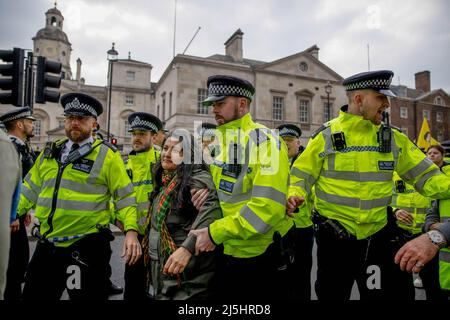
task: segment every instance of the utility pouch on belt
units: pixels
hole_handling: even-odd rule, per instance
[[[97,224],[96,226],[99,231],[100,234],[104,236],[104,237],[110,241],[113,241],[115,238],[112,232],[108,227]]]
[[[311,217],[311,219],[313,223],[316,230],[320,230],[322,228],[327,231],[332,233],[337,239],[342,240],[349,239],[352,237],[351,236],[348,232],[338,221],[321,216],[316,210],[313,210]]]

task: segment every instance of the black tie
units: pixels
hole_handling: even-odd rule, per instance
[[[69,154],[76,150],[80,147],[79,144],[74,143],[71,148]]]

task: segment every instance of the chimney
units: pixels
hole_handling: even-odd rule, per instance
[[[318,60],[319,60],[319,49],[320,51],[319,47],[316,46],[318,45],[315,45],[311,47],[312,48],[307,49],[308,54],[309,53]]]
[[[426,92],[430,92],[430,86],[431,88],[430,81],[430,71],[423,71],[415,74],[415,86],[417,90],[421,90],[426,93]]]
[[[81,68],[82,62],[80,58],[79,58],[75,61],[77,62],[76,77],[76,81],[79,82],[80,82],[81,74]]]
[[[234,34],[224,43],[225,47],[225,51],[226,55],[231,57],[234,61],[239,62],[243,62],[243,54],[242,37],[244,33],[239,29],[234,32]]]

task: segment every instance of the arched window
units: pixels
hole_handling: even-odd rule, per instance
[[[56,27],[57,25],[56,17],[51,17],[51,25]]]
[[[436,105],[445,106],[445,103],[443,99],[441,98],[443,97],[438,96],[436,98],[435,96],[434,103]]]

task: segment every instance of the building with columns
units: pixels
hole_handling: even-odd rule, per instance
[[[120,149],[125,153],[131,150],[131,137],[128,131],[127,117],[134,111],[145,111],[156,115],[164,122],[166,129],[186,128],[192,132],[196,129],[194,122],[215,122],[211,112],[207,107],[202,106],[201,102],[207,95],[207,77],[215,74],[234,75],[248,80],[254,84],[256,91],[250,110],[254,120],[272,128],[286,122],[298,124],[303,131],[302,142],[305,146],[308,138],[321,124],[336,116],[341,106],[347,103],[345,91],[341,83],[343,78],[319,60],[319,48],[315,45],[295,54],[272,61],[260,61],[248,58],[244,54],[244,33],[238,28],[224,44],[224,53],[205,57],[178,54],[171,61],[158,81],[152,82],[152,67],[150,63],[133,60],[129,53],[128,58],[115,61],[112,68],[111,101],[109,101],[110,71],[105,72],[105,86],[88,85],[82,75],[82,59],[77,57],[74,77],[70,66],[72,45],[63,29],[64,16],[55,6],[45,13],[45,26],[32,38],[35,57],[40,55],[62,63],[62,83],[60,89],[61,94],[77,91],[94,96],[103,104],[104,112],[98,119],[103,137],[107,136],[109,102],[111,103],[110,126],[110,136],[117,138]],[[420,130],[422,115],[429,120],[433,136],[441,141],[450,139],[450,97],[443,89],[430,90],[430,72],[416,73],[416,89],[395,85],[393,89],[399,96],[392,100],[391,123],[402,128],[413,141]],[[55,103],[34,104],[34,114],[36,118],[36,136],[32,140],[33,147],[39,150],[48,142],[64,136],[64,118],[61,106]]]

